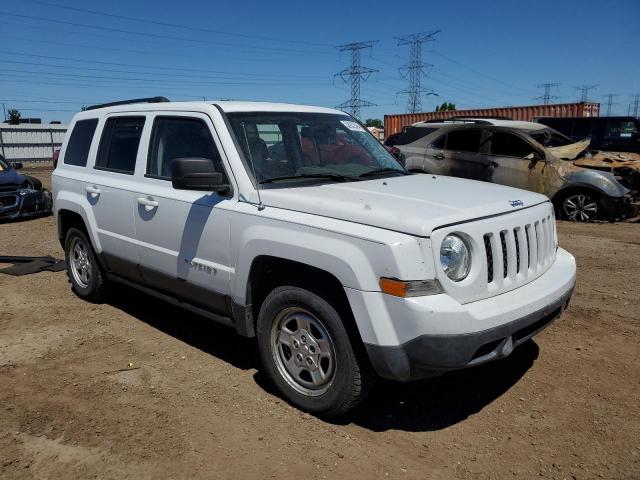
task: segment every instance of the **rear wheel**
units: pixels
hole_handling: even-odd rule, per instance
[[[563,218],[567,220],[579,222],[589,222],[595,220],[600,214],[600,207],[597,195],[587,190],[581,190],[572,192],[564,196],[560,203],[560,212]]]
[[[266,298],[260,310],[257,325],[258,345],[263,366],[269,377],[286,399],[302,410],[329,417],[344,414],[363,400],[371,380],[366,365],[358,359],[339,314],[324,298],[299,287],[286,286],[274,289]]]
[[[90,301],[97,302],[104,300],[108,293],[108,284],[104,273],[100,265],[90,242],[87,238],[84,232],[76,228],[70,228],[66,235],[65,248],[65,257],[68,276],[74,291],[80,297]]]

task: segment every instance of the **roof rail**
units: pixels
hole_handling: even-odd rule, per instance
[[[478,119],[466,119],[462,117],[453,117],[445,119],[426,120],[428,121],[418,122],[419,123],[427,124],[444,123],[457,123],[470,124],[489,125],[492,123],[488,120]]]
[[[87,107],[86,110],[90,110],[108,107],[115,106],[131,104],[146,103],[157,103],[170,102],[170,100],[165,97],[161,96],[157,96],[155,97],[143,98],[126,100],[94,105]]]

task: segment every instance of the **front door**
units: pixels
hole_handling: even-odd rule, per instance
[[[233,202],[231,198],[212,192],[177,190],[171,186],[171,160],[178,158],[209,158],[217,170],[224,174],[228,184],[228,176],[221,157],[219,145],[209,118],[205,114],[168,112],[155,114],[152,119],[153,125],[148,143],[148,161],[137,174],[140,184],[134,195],[134,211],[140,266],[145,282],[152,287],[219,314],[229,314],[228,298],[231,274],[230,247],[230,216],[228,209]]]
[[[493,182],[540,193],[546,193],[546,184],[545,180],[546,166],[543,153],[538,151],[534,146],[516,134],[504,131],[493,131],[489,139],[489,149],[491,161],[494,165],[493,174]]]

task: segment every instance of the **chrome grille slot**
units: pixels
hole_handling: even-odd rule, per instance
[[[516,256],[516,273],[520,273],[521,255],[520,251],[519,238],[518,239],[519,235],[520,228],[518,227],[513,229],[513,233],[515,242]]]
[[[531,266],[531,255],[530,238],[531,232],[530,234],[531,227],[530,223],[529,225],[528,223],[525,227],[526,246],[527,256],[527,268],[528,270]]]
[[[487,282],[489,283],[493,282],[493,278],[494,274],[493,269],[493,257],[490,236],[491,238],[491,234],[485,234],[483,237],[485,249],[487,264]]]
[[[501,232],[500,233],[500,237],[502,254],[503,264],[503,278],[507,278],[508,266],[508,259],[506,242],[505,237],[507,232],[503,231]]]

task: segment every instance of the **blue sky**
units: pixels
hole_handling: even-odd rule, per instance
[[[362,84],[362,98],[378,105],[361,111],[363,119],[406,111],[406,97],[395,94],[408,85],[397,70],[408,58],[407,47],[397,47],[394,36],[441,29],[434,42],[424,46],[423,60],[434,65],[423,85],[439,94],[422,99],[425,112],[446,99],[461,108],[535,104],[542,91],[534,86],[548,81],[561,84],[552,93],[565,103],[577,99],[575,85],[599,85],[589,96],[599,102],[606,93],[618,93],[613,112],[626,115],[631,93],[640,93],[640,0],[604,1],[474,1],[436,2],[430,1],[378,2],[367,1],[270,2],[251,0],[235,2],[143,0],[98,2],[75,0],[6,0],[0,4],[0,102],[29,116],[68,121],[81,105],[162,94],[173,100],[232,99],[279,101],[335,106],[349,98],[349,87],[333,74],[348,66],[350,57],[340,54],[334,46],[356,41],[379,40],[371,50],[362,52],[362,64],[380,71]]]

